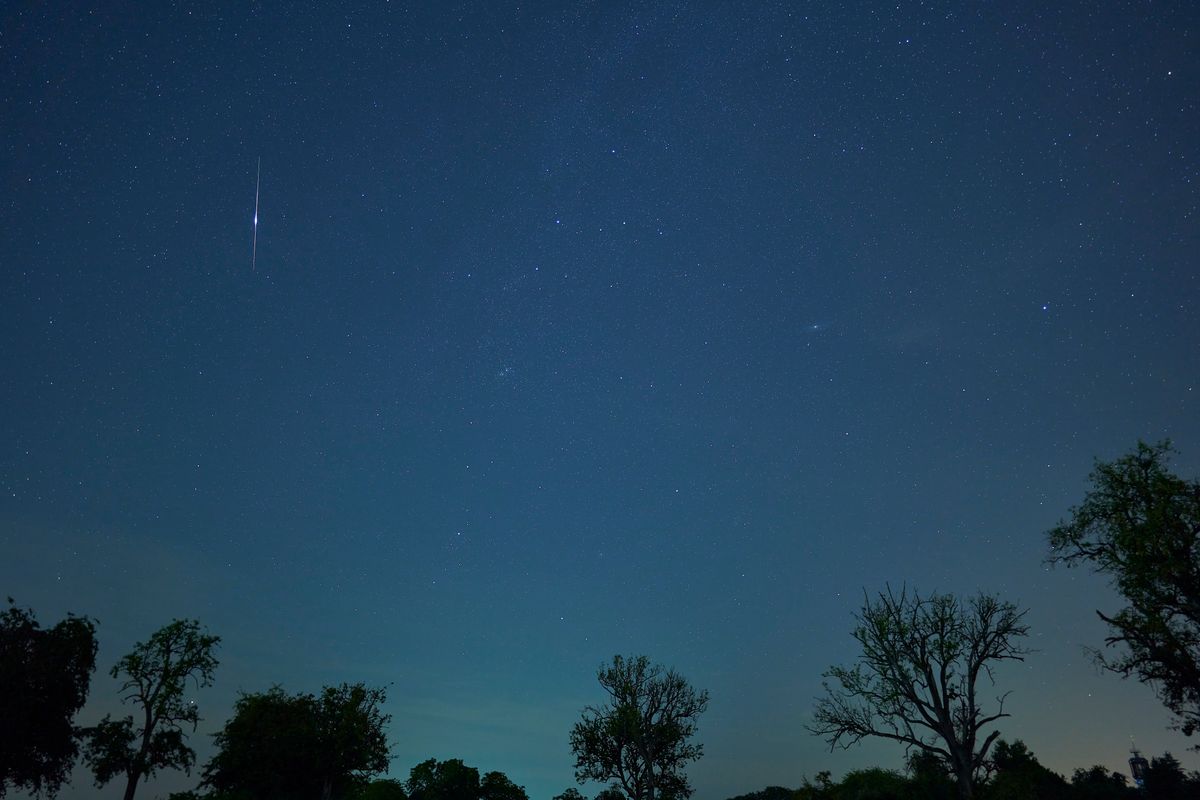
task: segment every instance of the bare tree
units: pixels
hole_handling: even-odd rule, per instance
[[[993,667],[1004,660],[1022,660],[1029,651],[1018,642],[1029,634],[1022,609],[983,593],[964,601],[951,594],[933,594],[924,598],[903,588],[897,595],[890,587],[873,600],[866,596],[853,636],[862,645],[862,654],[852,668],[836,666],[824,673],[826,696],[818,700],[809,731],[826,738],[831,747],[849,747],[868,737],[890,739],[939,757],[955,775],[960,799],[969,800],[984,769],[988,752],[1000,731],[994,729],[980,741],[981,729],[1008,715],[1003,709],[1006,692],[998,697],[995,709],[984,711],[977,689],[981,676],[994,684]]]

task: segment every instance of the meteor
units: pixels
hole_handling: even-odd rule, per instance
[[[254,212],[253,225],[252,256],[252,271],[256,271],[256,251],[259,201],[259,195],[261,172],[261,158],[259,156],[256,177],[255,210]]]

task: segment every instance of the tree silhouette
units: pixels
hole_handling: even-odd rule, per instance
[[[213,653],[220,639],[203,632],[196,620],[175,620],[154,633],[147,642],[139,643],[112,668],[111,675],[115,678],[126,676],[121,688],[123,702],[132,702],[140,707],[140,721],[131,716],[115,721],[108,715],[96,726],[86,730],[85,759],[93,771],[98,788],[122,773],[127,779],[124,800],[132,800],[140,780],[166,768],[182,769],[189,774],[196,755],[186,743],[185,725],[195,730],[200,718],[196,704],[183,696],[190,680],[197,689],[211,685],[213,673],[218,663]]]
[[[319,696],[308,694],[290,695],[277,686],[266,692],[242,695],[235,705],[234,715],[214,737],[218,751],[204,769],[204,785],[222,793],[258,800],[328,800],[347,797],[364,787],[371,776],[387,770],[389,750],[384,729],[390,718],[379,710],[386,697],[384,689],[345,684],[338,687],[325,687]]]
[[[690,741],[696,731],[698,717],[708,707],[708,692],[696,690],[678,673],[650,663],[645,655],[627,659],[617,655],[609,666],[602,666],[598,673],[599,682],[609,696],[608,705],[587,707],[571,732],[570,745],[576,760],[576,779],[581,784],[587,781],[614,781],[630,800],[648,800],[691,797],[692,789],[683,770],[687,763],[699,759],[704,751],[702,745]]]
[[[971,798],[998,730],[993,730],[980,741],[981,729],[1009,715],[1003,711],[1004,695],[999,696],[995,710],[985,712],[978,693],[980,678],[992,679],[993,666],[1007,660],[1022,660],[1027,651],[1018,642],[1029,632],[1022,620],[1025,612],[992,596],[980,594],[964,602],[950,594],[935,594],[923,598],[904,589],[897,595],[890,588],[873,599],[866,597],[853,634],[863,651],[854,667],[833,667],[824,674],[826,695],[818,701],[810,731],[826,738],[831,747],[849,747],[870,736],[893,740],[938,756],[955,775],[959,798]]]
[[[407,784],[410,800],[479,800],[480,792],[480,777],[477,768],[466,766],[461,759],[451,759],[444,761],[429,759],[411,768]]]
[[[1047,532],[1052,551],[1048,561],[1072,566],[1087,564],[1095,571],[1107,575],[1128,604],[1114,614],[1096,613],[1110,627],[1105,646],[1116,648],[1116,656],[1093,651],[1100,666],[1124,677],[1135,676],[1152,687],[1165,706],[1176,716],[1176,726],[1190,737],[1200,726],[1200,481],[1185,481],[1166,470],[1171,450],[1169,442],[1150,445],[1140,442],[1134,451],[1111,463],[1097,462],[1090,476],[1091,487],[1081,505],[1071,509],[1071,518]]]
[[[0,615],[0,797],[4,797],[8,787],[54,796],[65,781],[78,753],[78,737],[72,720],[86,700],[97,651],[94,622],[86,617],[69,616],[50,629],[42,630],[31,610],[17,608],[8,597],[9,608]]]

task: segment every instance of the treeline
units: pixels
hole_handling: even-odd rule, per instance
[[[1042,765],[1023,742],[997,740],[988,776],[975,788],[978,800],[1193,800],[1200,796],[1200,772],[1186,772],[1170,753],[1150,759],[1142,774],[1143,785],[1138,789],[1125,775],[1101,765],[1075,769],[1069,780]],[[820,772],[794,789],[776,786],[734,797],[728,800],[954,800],[958,795],[957,783],[937,758],[919,751],[911,756],[904,771],[875,768],[852,770],[835,783],[829,772]]]
[[[851,798],[958,798],[962,800],[1043,800],[1140,797],[1162,800],[1200,797],[1200,776],[1186,773],[1169,753],[1137,766],[1138,795],[1123,775],[1098,766],[1076,770],[1068,780],[1043,767],[1023,743],[999,739],[1006,692],[991,702],[978,681],[992,681],[996,666],[1028,656],[1026,610],[984,591],[969,597],[888,587],[865,600],[851,634],[861,647],[857,661],[824,672],[824,692],[804,727],[834,747],[850,747],[869,737],[903,744],[911,757],[904,773],[878,769],[853,771],[836,784],[826,772],[792,790],[775,787],[751,796],[756,800],[847,800]],[[81,756],[99,786],[123,779],[125,800],[133,800],[140,783],[166,769],[191,772],[196,758],[187,740],[201,718],[184,689],[212,684],[219,640],[193,620],[174,620],[122,657],[111,670],[134,713],[84,728],[73,723],[86,700],[97,651],[94,621],[73,615],[46,630],[10,599],[0,618],[0,799],[10,787],[53,797]],[[1048,534],[1050,563],[1086,566],[1110,578],[1126,607],[1098,615],[1110,627],[1105,650],[1094,653],[1102,668],[1146,683],[1174,716],[1176,728],[1189,737],[1200,727],[1200,481],[1183,480],[1167,470],[1170,446],[1142,444],[1114,463],[1097,462],[1085,500]],[[459,760],[421,762],[405,781],[375,780],[389,765],[384,689],[344,683],[313,694],[290,694],[279,687],[240,697],[231,718],[215,736],[217,753],[201,770],[200,785],[175,800],[528,800],[524,791],[500,772],[479,773]],[[606,702],[585,708],[567,737],[578,784],[605,784],[597,800],[687,800],[693,793],[685,768],[704,754],[695,734],[710,697],[678,674],[641,656],[617,656],[596,673]],[[584,800],[572,787],[553,800]]]

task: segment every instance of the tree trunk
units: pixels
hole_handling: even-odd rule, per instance
[[[972,800],[974,796],[974,792],[972,771],[968,768],[956,767],[956,774],[957,793],[959,800]]]
[[[127,785],[124,795],[124,800],[133,800],[135,794],[136,788],[141,776],[140,772],[136,770],[132,770],[127,773],[128,778]]]

